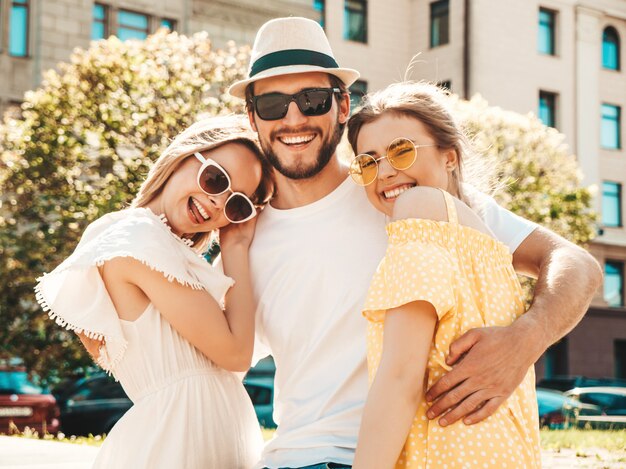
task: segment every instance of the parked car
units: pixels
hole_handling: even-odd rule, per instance
[[[41,435],[46,433],[55,434],[59,432],[59,410],[55,398],[29,380],[26,369],[22,367],[0,368],[0,433],[9,434],[23,432],[27,426]]]
[[[626,379],[614,378],[592,378],[578,375],[576,376],[556,376],[540,380],[537,384],[537,388],[542,388],[553,389],[565,392],[577,387],[595,387],[599,386],[620,387],[626,387]]]
[[[563,392],[551,389],[536,388],[536,392],[538,404],[540,426],[552,429],[560,429],[569,426],[568,417],[575,415],[584,415],[590,413],[595,415],[598,411],[597,406],[582,403],[565,395]]]
[[[57,396],[60,409],[61,431],[68,435],[95,435],[109,433],[113,426],[132,406],[132,402],[125,393],[120,383],[104,373],[98,373],[78,380],[58,392]]]
[[[273,403],[274,381],[274,377],[251,377],[247,376],[243,382],[245,388],[251,399],[258,419],[261,426],[267,428],[276,428],[276,424],[273,419]]]
[[[610,387],[583,387],[575,388],[565,393],[566,396],[576,401],[589,406],[594,406],[595,412],[591,412],[577,415],[573,415],[577,426],[582,427],[620,429],[626,428],[626,387]]]

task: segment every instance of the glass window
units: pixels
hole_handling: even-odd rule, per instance
[[[604,226],[611,227],[618,227],[622,226],[621,207],[621,184],[613,182],[605,182],[603,184],[602,207],[602,222]]]
[[[606,104],[602,104],[601,113],[601,146],[606,149],[620,149],[621,147],[620,131],[621,123],[621,110],[619,106]]]
[[[351,111],[360,105],[364,96],[366,95],[367,91],[367,82],[362,80],[357,80],[351,85],[349,89],[350,93],[350,99]]]
[[[108,15],[107,6],[95,3],[93,9],[93,14],[92,33],[91,38],[94,40],[103,39],[108,36],[107,19]]]
[[[367,41],[367,4],[366,0],[345,0],[344,31],[344,39],[366,43]]]
[[[619,36],[615,28],[611,27],[606,27],[603,32],[602,49],[602,66],[607,69],[614,70],[620,70],[620,62],[619,57],[620,53]]]
[[[545,54],[555,55],[555,20],[556,12],[541,8],[540,7],[539,14],[538,37],[538,51]]]
[[[170,19],[163,18],[160,23],[160,27],[168,29],[170,31],[174,31],[175,29],[175,21]]]
[[[437,83],[437,86],[445,90],[451,91],[451,80],[445,80]]]
[[[313,0],[313,6],[314,10],[318,12],[319,16],[318,22],[324,29],[325,25],[325,0]]]
[[[119,10],[118,15],[118,24],[117,35],[120,40],[137,39],[145,39],[148,35],[148,16],[143,14],[131,12],[123,10]]]
[[[624,297],[623,293],[624,281],[624,262],[606,261],[605,266],[604,291],[604,298],[608,305],[612,307],[619,307],[624,306]]]
[[[556,127],[556,102],[557,94],[543,91],[540,91],[539,96],[539,107],[538,116],[541,121],[547,126],[552,127]]]
[[[24,57],[28,56],[28,40],[29,30],[28,26],[29,22],[29,0],[13,0],[11,3],[9,31],[9,54],[18,57]]]
[[[430,47],[435,47],[449,43],[449,0],[439,0],[441,1],[434,2],[430,4]]]

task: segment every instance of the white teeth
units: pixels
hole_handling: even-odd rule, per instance
[[[405,185],[391,190],[385,191],[383,192],[384,196],[388,199],[397,197],[402,193],[407,190],[413,187],[415,187],[411,185]]]
[[[207,219],[208,221],[209,216],[205,210],[200,204],[197,200],[192,197],[191,198],[191,199],[193,203],[200,213],[206,222]]]
[[[282,142],[289,145],[306,143],[310,142],[314,137],[314,135],[309,135],[305,136],[301,136],[281,137],[280,139]]]

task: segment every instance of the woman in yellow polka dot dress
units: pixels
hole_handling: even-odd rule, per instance
[[[523,295],[507,247],[495,239],[478,215],[480,207],[469,195],[470,188],[462,183],[461,166],[467,143],[447,109],[446,96],[434,86],[422,83],[404,83],[391,86],[368,97],[363,107],[349,121],[348,138],[357,155],[349,168],[353,180],[364,186],[371,204],[392,218],[387,227],[389,239],[388,249],[372,280],[363,312],[368,321],[367,345],[370,389],[365,407],[354,464],[354,469],[417,468],[540,468],[539,430],[533,368],[529,369],[522,383],[490,417],[472,426],[459,421],[445,427],[426,417],[425,391],[451,368],[445,363],[451,343],[471,328],[507,326],[524,312]]]

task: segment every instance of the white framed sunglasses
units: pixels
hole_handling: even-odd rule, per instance
[[[231,180],[226,170],[213,160],[209,158],[205,158],[201,153],[195,151],[194,155],[202,164],[197,176],[197,183],[201,190],[208,195],[213,196],[223,195],[226,192],[231,192],[224,205],[224,213],[227,220],[232,223],[243,223],[253,218],[258,214],[255,206],[248,196],[240,192],[233,191],[231,187]]]

